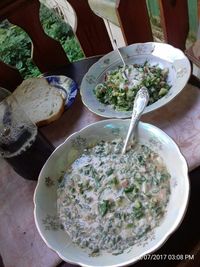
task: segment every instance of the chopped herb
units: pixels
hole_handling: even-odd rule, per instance
[[[106,175],[109,176],[112,174],[113,174],[114,170],[111,168],[110,168],[106,171]]]
[[[109,207],[109,201],[107,200],[103,200],[103,202],[99,203],[98,207],[100,215],[103,217],[107,212]]]
[[[134,190],[134,186],[131,186],[124,189],[125,194],[126,193],[129,193],[133,191]]]
[[[131,228],[135,225],[133,223],[129,223],[129,225],[128,223],[126,227],[129,228]]]

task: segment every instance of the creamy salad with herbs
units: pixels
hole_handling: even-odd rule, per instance
[[[121,153],[123,145],[123,140],[119,138],[110,142],[102,141],[96,144],[94,147],[85,149],[83,154],[73,162],[64,175],[63,179],[59,184],[57,191],[57,206],[59,218],[64,229],[68,234],[74,243],[82,248],[87,250],[89,254],[93,256],[98,255],[104,251],[111,253],[115,255],[119,254],[139,241],[150,231],[154,228],[159,225],[164,215],[169,198],[170,192],[170,175],[161,157],[145,145],[137,144],[130,150],[124,154]]]
[[[140,88],[144,86],[148,89],[149,95],[150,95],[149,104],[151,104],[155,102],[167,94],[171,86],[169,85],[167,81],[169,70],[168,68],[161,69],[157,64],[153,66],[146,62],[142,65],[137,64],[131,65],[127,65],[125,68],[121,66],[114,70],[108,71],[105,76],[103,82],[96,85],[94,92],[97,98],[100,102],[108,105],[112,105],[114,109],[124,111],[128,111],[132,110],[135,97]]]

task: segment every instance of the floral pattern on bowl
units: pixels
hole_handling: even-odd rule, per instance
[[[38,183],[34,195],[34,216],[36,225],[39,232],[45,243],[52,249],[65,261],[71,263],[89,267],[95,267],[99,266],[104,267],[112,267],[123,266],[135,263],[145,255],[151,253],[159,248],[179,226],[182,220],[186,210],[189,196],[189,184],[187,164],[178,147],[172,139],[168,135],[158,128],[150,124],[139,122],[136,134],[136,137],[139,142],[148,146],[154,151],[158,153],[164,160],[171,177],[170,189],[171,193],[166,213],[160,225],[148,233],[144,238],[121,254],[117,255],[106,253],[96,257],[91,257],[84,250],[72,243],[70,238],[60,225],[57,219],[57,189],[58,183],[64,172],[79,155],[83,153],[84,148],[103,140],[108,141],[119,136],[125,138],[129,126],[130,120],[110,119],[94,123],[73,134],[62,144],[56,149],[47,161],[42,170],[39,176]]]
[[[126,64],[144,64],[144,62],[148,61],[150,65],[157,65],[162,68],[169,68],[168,82],[171,86],[171,87],[167,95],[145,108],[144,113],[147,113],[155,110],[167,104],[179,94],[186,85],[191,73],[191,69],[189,61],[182,51],[168,44],[152,42],[146,43],[139,43],[120,48],[120,52],[125,60]],[[80,92],[83,102],[88,109],[98,115],[109,118],[130,118],[132,111],[120,111],[114,110],[112,106],[101,103],[96,97],[94,93],[94,89],[96,85],[103,82],[107,71],[115,69],[123,64],[122,63],[116,51],[112,51],[103,57],[91,67],[82,80]]]
[[[52,76],[48,76],[44,77],[48,83],[56,88],[60,91],[62,95],[65,100],[65,109],[68,109],[73,103],[77,94],[78,88],[78,86],[75,81],[68,77],[63,75],[50,75]]]

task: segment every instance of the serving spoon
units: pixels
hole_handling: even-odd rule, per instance
[[[115,39],[113,39],[114,44],[115,48],[115,49],[118,53],[120,57],[123,64],[124,69],[126,66],[126,64],[122,55],[120,51],[119,50],[117,43]]]
[[[122,55],[118,47],[117,43],[115,39],[113,39],[114,44],[115,48],[115,49],[118,53],[120,57],[123,64],[123,70],[124,78],[128,80],[128,76],[126,72],[126,64]]]
[[[122,154],[125,154],[128,148],[128,146],[130,143],[130,139],[134,140],[133,139],[135,134],[135,130],[138,122],[144,110],[148,103],[149,99],[149,95],[148,91],[146,87],[142,87],[137,93],[135,98],[133,108],[132,115],[129,128],[128,131],[124,144],[122,151]]]

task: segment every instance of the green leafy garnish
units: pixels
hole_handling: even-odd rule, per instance
[[[107,213],[109,206],[109,201],[107,200],[103,200],[100,204],[99,202],[98,208],[99,212],[102,217]]]

